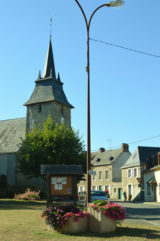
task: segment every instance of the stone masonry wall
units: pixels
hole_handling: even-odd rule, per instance
[[[91,175],[91,190],[100,190],[105,191],[106,187],[109,191],[110,195],[110,199],[115,199],[117,200],[119,196],[118,195],[118,190],[121,189],[121,182],[112,182],[112,165],[107,165],[105,166],[95,166],[91,169],[95,171],[96,171],[96,176]],[[86,193],[87,189],[86,181],[80,181],[78,185],[78,192],[85,191]],[[108,178],[106,178],[105,173],[107,170],[108,172]],[[101,172],[101,177],[100,179],[99,172]]]
[[[69,126],[71,125],[70,108],[66,106],[52,101],[53,102],[47,102],[40,104],[36,104],[28,106],[27,107],[27,118],[26,129],[32,131],[34,127],[34,126],[39,127],[43,126],[43,124],[47,119],[49,114],[50,115],[51,115],[53,119],[54,119],[56,123],[61,124],[61,118],[63,114],[65,126],[66,125]]]
[[[127,194],[127,198],[129,194],[128,192],[130,191],[128,189],[130,184],[131,187],[132,199],[136,198],[140,193],[141,189],[140,182],[139,183],[138,178],[140,181],[141,175],[141,168],[139,167],[133,167],[129,168],[122,169],[122,192],[126,192]],[[137,175],[138,176],[134,177],[133,172],[134,168],[137,168],[138,172],[137,171]],[[128,170],[130,169],[131,171],[131,177],[128,177]]]

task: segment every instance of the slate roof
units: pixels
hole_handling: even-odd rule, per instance
[[[120,148],[121,149],[108,150],[101,152],[100,151],[92,153],[92,158],[91,163],[93,166],[108,165],[113,163],[117,158],[120,154],[121,152],[122,154],[122,149]]]
[[[123,166],[122,168],[126,168],[130,167],[143,165],[145,163],[147,162],[145,161],[153,155],[157,155],[158,152],[160,152],[160,147],[148,147],[138,146],[134,152]]]
[[[21,141],[22,140],[20,139],[25,137],[26,125],[26,118],[16,118],[18,119],[13,119],[0,121],[0,153],[9,153],[16,152],[18,149],[18,145]]]
[[[74,107],[68,102],[62,87],[62,83],[59,80],[51,78],[46,78],[44,79],[43,79],[36,81],[36,85],[34,90],[29,100],[24,104],[25,106],[33,104],[47,102],[51,101],[55,101],[59,103],[61,103],[72,108]]]
[[[60,174],[66,175],[64,174],[69,175],[81,175],[83,173],[82,166],[80,165],[41,165],[41,174],[44,175],[49,174],[62,175]]]

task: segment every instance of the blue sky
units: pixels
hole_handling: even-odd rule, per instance
[[[74,0],[41,0],[37,1],[29,0],[25,1],[17,0],[1,0],[0,29],[1,33],[0,44],[0,80],[1,84],[0,93],[0,120],[10,119],[22,117],[26,116],[26,110],[23,105],[29,98],[34,88],[36,78],[37,79],[39,68],[43,74],[43,70],[49,41],[50,27],[50,20],[51,16],[53,20],[52,29],[52,41],[56,71],[56,73],[60,72],[61,79],[64,84],[64,90],[69,101],[75,108],[72,111],[72,125],[75,130],[79,130],[80,135],[86,144],[87,124],[87,75],[85,71],[86,61],[86,30],[84,21],[81,13]],[[91,150],[96,150],[100,147],[110,148],[110,142],[112,148],[118,147],[123,143],[130,143],[145,139],[149,137],[159,136],[150,140],[129,145],[132,152],[137,145],[150,146],[160,146],[160,128],[159,122],[160,116],[159,98],[160,82],[160,58],[156,58],[144,55],[96,42],[90,41],[91,63]],[[152,53],[156,55],[160,55],[160,16],[159,12],[160,6],[160,0],[154,0],[150,1],[142,0],[126,0],[124,6],[120,8],[103,8],[95,15],[92,22],[90,34],[91,38],[100,40],[146,52]],[[106,3],[104,0],[79,0],[88,18],[93,10],[101,4]]]

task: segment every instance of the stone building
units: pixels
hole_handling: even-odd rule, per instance
[[[126,162],[131,155],[128,144],[122,144],[121,148],[112,150],[105,150],[104,148],[100,148],[98,152],[92,153],[92,158],[91,162],[92,168],[96,173],[96,174],[91,176],[91,190],[100,190],[104,191],[107,189],[109,192],[111,200],[112,199],[122,199],[122,183],[121,168]],[[81,181],[78,185],[78,192],[82,192],[86,191],[86,181]]]
[[[148,147],[138,146],[134,152],[127,161],[121,168],[122,170],[122,191],[125,192],[126,192],[128,198],[131,193],[132,197],[132,200],[136,201],[142,200],[143,202],[144,198],[144,170],[146,169],[147,161],[150,158],[154,155],[158,155],[156,154],[160,151],[160,147]]]
[[[160,152],[156,153],[158,154],[153,155],[149,158],[147,159],[146,168],[144,171],[144,200],[148,202],[160,202]]]
[[[0,175],[7,175],[7,183],[10,187],[18,182],[23,182],[23,176],[17,173],[16,164],[16,153],[18,149],[18,145],[25,136],[26,131],[32,131],[34,126],[41,126],[47,119],[49,114],[58,124],[64,122],[66,126],[71,126],[71,109],[74,107],[69,103],[63,90],[63,83],[61,82],[60,75],[56,76],[51,40],[50,40],[48,49],[47,54],[43,76],[39,73],[38,78],[35,82],[35,87],[33,92],[31,96],[28,101],[24,104],[27,108],[27,112],[26,117],[22,118],[7,120],[0,121]],[[33,183],[33,180],[28,180],[28,182]]]

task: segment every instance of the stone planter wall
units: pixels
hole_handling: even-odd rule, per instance
[[[72,234],[77,233],[82,233],[87,231],[87,221],[88,217],[84,218],[82,218],[80,217],[78,222],[76,222],[75,223],[74,218],[69,218],[68,223],[64,225],[64,227],[63,228],[59,230],[59,232],[64,233]],[[50,227],[49,225],[49,230],[54,230]]]
[[[93,207],[88,207],[88,214],[89,212],[88,219],[88,226],[89,230],[87,231],[98,233],[105,233],[114,232],[116,229],[116,221],[112,220],[104,215],[102,210],[99,211],[92,208]]]
[[[66,233],[70,234],[87,232],[100,233],[105,233],[114,232],[116,229],[116,221],[115,221],[104,215],[102,210],[98,211],[98,210],[91,208],[93,207],[88,207],[88,217],[84,218],[79,218],[79,221],[77,222],[74,221],[74,217],[69,219],[67,224],[65,224],[63,228],[59,230],[58,231],[62,233]],[[48,228],[50,230],[54,230],[49,225]]]

